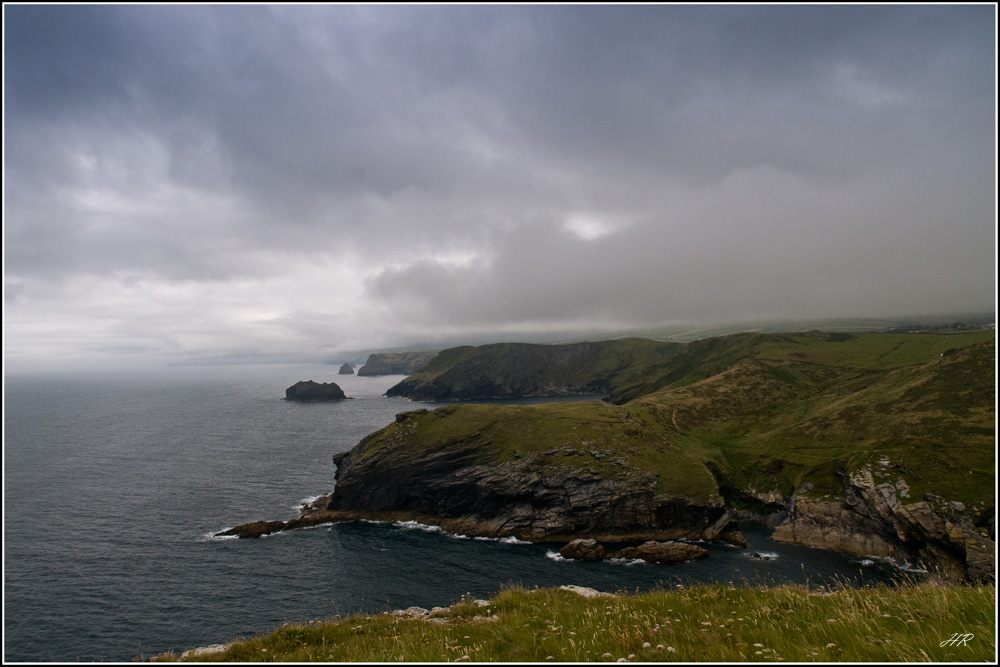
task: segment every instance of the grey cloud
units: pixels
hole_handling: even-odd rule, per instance
[[[270,345],[279,329],[296,345],[335,346],[340,338],[382,337],[384,328],[432,340],[435,325],[475,337],[474,327],[513,332],[652,323],[671,318],[869,314],[992,304],[995,160],[995,11],[989,6],[159,6],[5,6],[5,260],[8,301],[27,329],[43,300],[57,310],[76,280],[114,291],[123,285],[198,286],[187,305],[171,302],[171,319],[198,312],[206,295],[247,318],[234,325],[220,316],[197,339],[167,332],[154,345],[181,352],[232,336],[241,346]],[[140,316],[120,294],[122,346],[143,347],[124,334]],[[570,231],[580,218],[596,225],[589,240]]]

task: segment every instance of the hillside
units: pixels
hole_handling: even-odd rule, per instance
[[[444,400],[482,398],[563,395],[585,393],[605,393],[618,390],[621,386],[642,382],[647,369],[663,363],[683,348],[682,344],[657,342],[641,339],[621,339],[613,341],[559,345],[544,345],[520,343],[501,343],[476,347],[464,346],[442,351],[423,368],[387,391],[386,396],[402,396],[417,400]]]
[[[357,375],[362,376],[397,375],[409,375],[418,371],[437,355],[437,350],[422,351],[384,352],[370,354],[364,365],[357,371]]]

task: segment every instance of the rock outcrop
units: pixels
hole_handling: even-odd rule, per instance
[[[349,363],[345,363],[339,368],[338,374],[343,375],[353,375],[355,372],[353,365]]]
[[[709,556],[709,551],[695,544],[679,542],[666,542],[648,541],[636,547],[628,547],[613,553],[610,557],[615,558],[641,559],[647,562],[665,564],[705,558]]]
[[[650,563],[667,564],[709,557],[709,551],[695,544],[674,541],[660,542],[651,540],[637,546],[627,547],[614,552],[607,552],[603,545],[592,539],[577,539],[570,542],[560,549],[558,553],[564,558],[589,562],[595,562],[610,559],[640,559]]]
[[[589,562],[595,562],[603,560],[607,557],[604,547],[595,540],[591,539],[577,539],[572,541],[560,549],[558,553],[565,558]]]
[[[299,381],[294,385],[286,389],[285,400],[309,402],[310,401],[328,401],[343,400],[347,398],[342,389],[335,383],[318,383],[310,380],[308,381]]]

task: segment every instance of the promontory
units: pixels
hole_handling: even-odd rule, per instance
[[[337,454],[336,489],[298,519],[259,528],[265,532],[330,520],[368,519],[415,519],[461,533],[557,542],[591,538],[598,543],[687,539],[740,541],[738,522],[766,518],[777,540],[922,564],[953,580],[985,581],[994,579],[995,527],[995,333],[983,331],[945,334],[836,333],[736,334],[681,344],[632,339],[574,346],[497,345],[447,350],[388,393],[435,400],[567,392],[600,392],[604,400],[530,405],[463,404],[399,413],[394,423],[370,435],[349,451]]]

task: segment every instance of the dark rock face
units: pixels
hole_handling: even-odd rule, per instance
[[[345,363],[339,368],[338,374],[343,375],[353,375],[355,372],[354,367],[349,363]]]
[[[787,520],[775,529],[771,539],[863,555],[873,555],[927,563],[947,579],[955,581],[989,582],[995,580],[995,543],[975,526],[971,518],[961,514],[955,503],[944,503],[936,510],[926,501],[903,503],[907,494],[906,485],[876,484],[870,468],[863,468],[845,478],[845,502],[831,502],[805,498],[793,498]]]
[[[309,381],[300,381],[291,387],[286,389],[286,393],[285,400],[300,401],[326,401],[343,400],[347,398],[342,389],[336,383],[317,383],[311,380]]]

